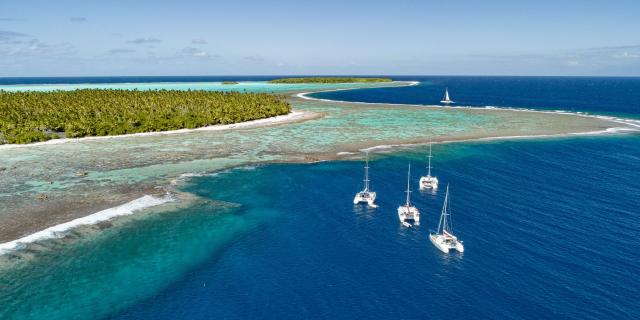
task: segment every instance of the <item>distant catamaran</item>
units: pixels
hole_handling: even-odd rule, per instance
[[[428,172],[427,176],[424,176],[420,178],[419,182],[419,186],[421,190],[434,190],[438,188],[438,184],[439,182],[437,177],[433,176],[431,176],[431,163],[432,153],[431,142],[429,145],[428,168]]]
[[[441,103],[446,104],[450,104],[455,102],[451,100],[448,92],[448,88],[445,89],[445,94],[443,100],[441,100]]]
[[[411,205],[410,200],[410,192],[411,194],[410,185],[410,163],[409,165],[407,180],[407,192],[406,201],[405,205],[399,206],[397,210],[399,219],[402,224],[406,226],[411,226],[410,222],[418,226],[420,222],[420,214],[417,208]]]
[[[368,172],[369,167],[368,164],[368,151],[366,154],[366,160],[364,170],[365,168],[364,175],[364,189],[356,194],[353,201],[354,204],[366,203],[370,206],[375,208],[377,206],[374,202],[376,198],[376,192],[370,191],[369,179]]]
[[[450,249],[455,249],[459,252],[463,252],[464,248],[462,241],[458,240],[456,236],[453,235],[451,228],[451,223],[449,218],[450,214],[450,209],[448,193],[450,187],[447,185],[446,193],[441,215],[438,227],[436,233],[431,233],[429,237],[434,246],[445,253],[449,253]]]

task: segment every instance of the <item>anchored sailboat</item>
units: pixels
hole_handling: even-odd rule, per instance
[[[444,104],[450,104],[455,102],[451,100],[448,92],[448,88],[445,89],[445,94],[443,98],[440,102]]]
[[[410,185],[410,163],[409,165],[407,180],[407,189],[406,193],[407,193],[406,201],[405,205],[399,206],[397,210],[399,219],[402,224],[406,226],[410,226],[410,222],[418,226],[420,222],[420,214],[417,208],[411,205],[410,200],[410,192],[411,194]]]
[[[364,170],[365,168],[364,175],[364,189],[356,194],[353,201],[354,204],[366,203],[370,206],[374,208],[378,206],[374,203],[376,196],[376,192],[370,191],[370,182],[368,172],[369,168],[368,161],[368,151],[366,154],[366,160]]]
[[[427,176],[424,176],[420,178],[419,182],[419,186],[421,190],[434,190],[438,188],[438,184],[439,182],[437,177],[433,176],[431,176],[431,163],[432,153],[431,142],[429,145],[428,167],[428,172]]]
[[[436,233],[431,233],[429,237],[434,246],[445,253],[449,253],[450,249],[454,249],[460,252],[464,252],[464,247],[462,241],[458,240],[457,236],[454,236],[451,228],[450,216],[450,212],[449,197],[448,198],[449,190],[449,186],[447,185],[446,193],[442,211],[440,219]]]

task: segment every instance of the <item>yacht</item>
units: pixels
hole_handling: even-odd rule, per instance
[[[407,192],[406,203],[403,205],[399,206],[397,210],[399,219],[402,224],[406,226],[411,222],[415,225],[419,225],[420,221],[420,215],[419,211],[416,207],[411,205],[410,200],[410,192],[411,194],[410,185],[410,163],[409,166],[407,180],[407,189],[406,194]]]
[[[369,167],[368,162],[368,153],[366,153],[366,160],[364,169],[364,189],[356,194],[352,203],[356,204],[365,203],[372,207],[378,207],[375,203],[376,196],[376,192],[370,191],[370,182],[368,174]]]
[[[434,246],[435,246],[444,253],[448,253],[452,249],[456,250],[461,253],[464,252],[464,248],[463,244],[453,233],[449,216],[450,216],[450,209],[448,193],[449,193],[449,186],[447,185],[446,193],[438,228],[435,233],[430,233],[430,239]]]
[[[420,190],[434,190],[438,188],[438,184],[439,182],[437,177],[431,175],[431,163],[432,153],[431,142],[429,145],[428,167],[428,172],[427,176],[422,176],[419,181],[419,186]]]
[[[448,92],[448,88],[445,89],[445,94],[443,98],[440,102],[444,104],[450,104],[455,102],[451,100]]]

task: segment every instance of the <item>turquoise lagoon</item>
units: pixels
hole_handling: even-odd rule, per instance
[[[322,115],[316,119],[289,124],[216,131],[197,131],[167,135],[127,136],[79,140],[58,144],[40,144],[16,147],[0,145],[0,165],[3,169],[0,184],[0,197],[4,205],[0,210],[0,241],[9,241],[50,226],[68,221],[74,218],[130,201],[145,194],[161,191],[182,174],[214,171],[252,163],[312,161],[357,155],[363,148],[404,144],[418,144],[430,141],[450,141],[501,136],[515,136],[592,131],[618,125],[598,119],[568,115],[492,110],[459,109],[403,105],[378,105],[350,104],[305,100],[293,97],[291,101],[295,110]],[[158,84],[119,84],[120,87],[153,89],[176,85],[184,89],[213,88],[209,84],[162,83]],[[283,85],[283,91],[292,94],[299,91],[340,89],[354,85]],[[255,81],[253,90],[271,91],[275,85]],[[42,220],[44,215],[49,216],[39,228],[24,222]],[[85,85],[64,85],[69,88],[79,88]],[[87,176],[78,176],[77,172],[87,172]],[[47,200],[36,200],[45,195]]]

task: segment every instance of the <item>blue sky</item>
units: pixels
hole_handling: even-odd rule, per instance
[[[147,1],[64,1],[0,0],[0,76],[171,75],[268,75],[291,74],[353,74],[552,75],[585,75],[640,76],[640,1],[611,0],[569,1],[498,1],[490,0],[428,1],[333,1],[235,1]]]

